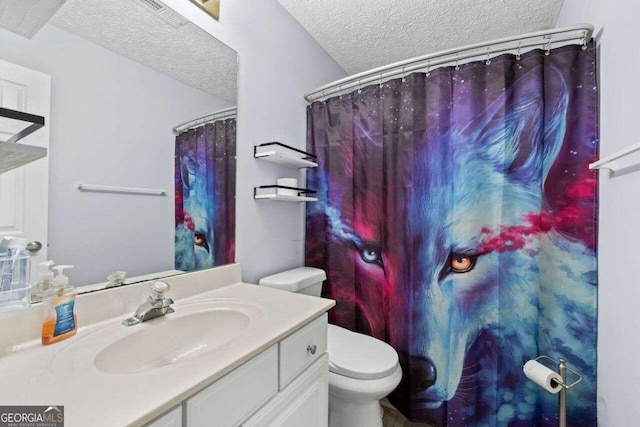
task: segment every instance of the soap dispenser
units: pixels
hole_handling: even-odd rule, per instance
[[[31,298],[32,302],[38,302],[42,301],[48,297],[50,292],[52,292],[51,288],[54,276],[54,272],[50,269],[55,263],[51,260],[47,260],[49,261],[42,262],[38,264],[41,269],[39,276],[39,280],[34,287],[32,291],[32,296]]]
[[[59,273],[52,280],[53,291],[52,295],[47,298],[46,311],[45,317],[42,326],[42,344],[46,345],[58,342],[75,335],[77,331],[77,317],[75,313],[75,304],[76,292],[75,288],[69,285],[69,279],[64,273],[64,269],[72,268],[74,266],[66,265],[59,265],[53,268]]]

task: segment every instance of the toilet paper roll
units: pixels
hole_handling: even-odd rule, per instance
[[[529,360],[524,364],[523,370],[526,377],[546,390],[551,393],[554,394],[558,393],[561,389],[562,379],[558,373],[548,368],[535,360]]]
[[[291,187],[298,187],[298,180],[295,178],[279,178],[276,182],[277,185]],[[285,189],[281,188],[277,188],[276,194],[280,195],[295,196],[299,195],[297,190]]]

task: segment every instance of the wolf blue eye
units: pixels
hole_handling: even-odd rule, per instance
[[[375,264],[382,265],[382,260],[380,248],[379,246],[371,244],[366,244],[358,249],[361,257],[364,262],[371,264]]]

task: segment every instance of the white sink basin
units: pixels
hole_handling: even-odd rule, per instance
[[[103,373],[116,374],[127,374],[152,370],[176,363],[220,349],[242,337],[243,333],[253,326],[265,315],[266,311],[262,306],[252,302],[236,299],[215,299],[174,305],[175,312],[140,324],[129,327],[120,324],[108,326],[95,331],[70,345],[57,354],[52,363],[51,369],[54,374],[64,374],[77,369],[85,362],[91,360],[96,368]]]

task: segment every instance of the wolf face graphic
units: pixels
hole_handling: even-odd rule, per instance
[[[325,295],[338,301],[330,321],[387,340],[400,354],[404,379],[390,400],[409,417],[442,425],[507,425],[512,426],[557,425],[556,398],[524,378],[522,364],[540,354],[563,358],[586,379],[569,393],[569,425],[595,426],[595,390],[596,278],[595,243],[574,238],[565,231],[594,227],[594,176],[559,182],[563,196],[551,204],[545,196],[552,184],[547,179],[564,144],[570,92],[561,73],[551,66],[532,68],[464,124],[455,121],[455,108],[449,117],[421,130],[387,135],[372,129],[369,122],[359,125],[352,144],[328,144],[318,152],[322,171],[309,173],[310,186],[318,187],[320,201],[307,209],[307,264],[327,269],[328,273]]]

